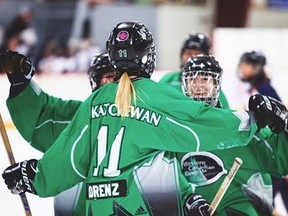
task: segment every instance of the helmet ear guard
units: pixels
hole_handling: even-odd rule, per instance
[[[124,22],[117,24],[111,32],[109,37],[106,43],[106,47],[109,55],[110,60],[117,72],[117,76],[116,79],[119,79],[124,72],[126,72],[130,75],[135,75],[137,76],[150,78],[156,65],[156,55],[155,46],[153,42],[153,36],[146,27],[142,23],[136,22]]]

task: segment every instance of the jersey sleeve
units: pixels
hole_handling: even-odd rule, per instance
[[[174,150],[169,149],[169,151],[187,151],[187,146],[190,147],[190,151],[207,151],[223,149],[227,149],[239,146],[246,146],[252,138],[257,129],[256,124],[251,124],[249,116],[247,112],[234,112],[230,110],[214,109],[207,109],[203,107],[196,116],[191,115],[189,120],[185,120],[185,121],[174,118],[167,117],[166,119],[170,128],[167,134],[165,143],[178,143],[178,149],[176,145]]]
[[[86,179],[90,161],[91,148],[90,147],[90,128],[89,121],[90,117],[87,113],[87,107],[80,106],[73,119],[71,124],[68,125],[54,143],[45,153],[42,158],[38,161],[37,168],[39,170],[36,174],[33,183],[35,188],[40,197],[45,197],[54,196],[65,190],[69,189],[76,184],[81,182]],[[60,175],[62,177],[56,177]]]
[[[182,144],[184,146],[190,142],[190,145],[194,143],[194,149],[190,149],[190,151],[206,151],[220,149],[225,149],[234,147],[247,145],[252,138],[257,129],[257,126],[250,117],[249,113],[245,111],[236,111],[228,109],[224,109],[213,107],[205,103],[189,99],[181,93],[169,86],[162,84],[157,86],[152,83],[151,88],[153,92],[146,97],[142,96],[143,100],[157,110],[161,110],[168,118],[169,124],[167,124],[170,128],[166,138],[167,142]],[[186,137],[192,136],[193,142]],[[184,130],[186,135],[182,135]],[[180,151],[181,147],[177,149]]]
[[[38,150],[45,152],[54,142],[59,135],[69,123],[82,102],[74,100],[66,101],[49,95],[42,91],[35,82],[31,81],[31,83],[26,87],[22,93],[15,97],[7,99],[6,104],[12,119],[17,129],[25,140]],[[42,138],[45,137],[45,140]]]
[[[269,128],[264,128],[257,134],[255,136],[251,141],[250,147],[259,164],[261,171],[271,174],[278,177],[283,177],[288,175],[288,162],[287,158],[288,152],[288,144],[287,146],[288,139],[288,135],[284,132],[277,134],[272,133]]]

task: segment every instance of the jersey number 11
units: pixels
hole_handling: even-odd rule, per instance
[[[122,127],[119,131],[112,144],[108,161],[108,167],[104,169],[103,177],[114,177],[120,175],[120,171],[118,168],[120,155],[120,151],[124,133],[126,128]],[[94,176],[98,176],[98,171],[99,167],[107,152],[108,140],[108,136],[109,126],[106,125],[101,127],[97,136],[98,142],[97,160],[96,162],[97,166],[94,169],[93,177]]]

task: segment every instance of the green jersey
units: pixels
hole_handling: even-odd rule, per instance
[[[217,208],[217,213],[222,216],[229,215],[263,215],[272,214],[273,206],[271,175],[278,176],[282,176],[287,174],[286,164],[283,163],[287,151],[286,138],[283,134],[279,135],[272,134],[270,130],[267,128],[261,130],[258,134],[254,136],[249,145],[244,147],[235,148],[228,150],[215,150],[208,152],[193,152],[184,154],[180,154],[178,158],[181,163],[183,173],[192,186],[196,186],[195,192],[200,194],[207,199],[208,202],[212,202],[225,176],[231,167],[235,157],[239,157],[243,160],[244,164],[239,170],[235,178],[229,187],[223,199]],[[176,88],[180,89],[181,84],[179,72],[174,73],[170,73],[163,77],[159,82],[168,83]],[[220,93],[219,100],[225,109],[224,103]]]
[[[195,193],[199,193],[211,203],[217,192],[227,173],[231,167],[235,158],[240,157],[243,162],[234,179],[227,190],[222,200],[217,208],[217,213],[222,216],[237,215],[249,215],[253,216],[260,215],[272,215],[273,208],[271,175],[282,177],[287,175],[288,171],[287,153],[288,149],[287,142],[287,138],[284,132],[280,134],[272,134],[269,128],[265,128],[255,135],[251,141],[247,146],[234,148],[227,150],[215,150],[208,152],[193,152],[185,154],[180,154],[181,167],[186,178],[192,185],[196,187]]]
[[[32,79],[30,83],[18,96],[7,99],[6,104],[14,124],[22,137],[36,149],[44,153],[55,141],[59,135],[70,122],[78,109],[82,102],[74,100],[63,100],[49,95],[42,91],[36,83]]]
[[[155,205],[164,197],[154,193],[154,185],[161,185],[161,176],[154,181],[146,177],[145,169],[160,157],[166,166],[170,163],[172,171],[167,172],[170,176],[168,181],[162,187],[166,188],[165,192],[172,197],[168,204],[163,204],[167,207],[171,201],[176,203],[170,206],[178,206],[177,213],[181,214],[183,196],[192,191],[182,176],[177,173],[178,168],[172,152],[186,152],[208,150],[223,149],[246,145],[256,131],[256,125],[250,125],[250,120],[246,112],[236,112],[216,108],[191,100],[170,86],[160,84],[148,79],[138,79],[133,81],[137,94],[137,103],[131,107],[130,115],[123,119],[119,115],[114,102],[117,83],[110,83],[102,87],[93,93],[79,108],[71,123],[65,129],[53,145],[38,162],[37,167],[39,171],[35,176],[33,184],[38,194],[43,197],[52,196],[84,180],[86,184],[86,215],[115,215],[120,212],[130,215],[144,214],[149,215],[157,215],[157,208],[162,209],[161,205]],[[69,176],[69,178],[55,178],[55,176]],[[162,210],[160,215],[165,213]]]
[[[175,72],[172,72],[165,75],[161,78],[159,82],[162,83],[166,83],[174,87],[180,91],[182,92],[181,72],[179,71]],[[222,90],[220,90],[219,99],[220,107],[227,108],[229,108],[229,104],[225,95]]]
[[[71,121],[77,110],[82,103],[81,101],[73,100],[64,100],[49,95],[42,91],[36,83],[31,80],[30,84],[18,95],[15,97],[7,99],[6,103],[11,117],[17,129],[24,139],[31,144],[32,147],[42,152],[46,152],[53,144],[64,129]],[[65,216],[69,213],[76,216],[85,214],[85,188],[81,188],[81,184],[76,186],[55,197],[55,212],[65,212]],[[77,194],[82,191],[80,196]]]

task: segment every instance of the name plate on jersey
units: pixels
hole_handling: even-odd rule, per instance
[[[89,200],[102,199],[114,197],[123,197],[127,195],[127,184],[125,180],[119,180],[117,181],[100,182],[94,183],[90,183],[86,184],[87,189],[86,198],[87,199]]]

